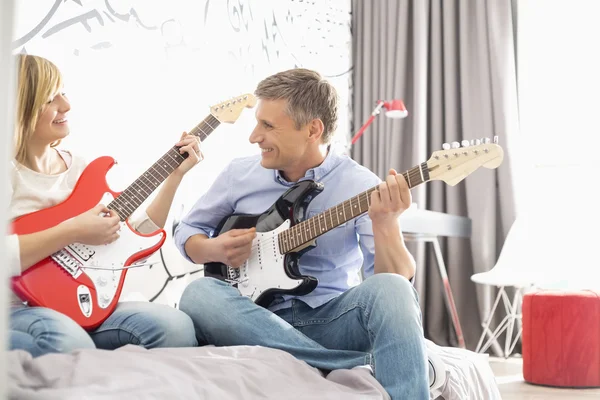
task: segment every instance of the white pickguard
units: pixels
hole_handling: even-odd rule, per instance
[[[120,223],[119,239],[110,244],[96,246],[77,243],[72,244],[51,256],[58,264],[75,278],[79,277],[83,273],[87,274],[94,284],[98,295],[97,301],[100,308],[106,308],[111,304],[116,294],[126,261],[134,254],[157,245],[162,240],[164,233],[148,237],[142,236],[131,230],[125,221]],[[80,299],[80,306],[83,314],[89,317],[93,311],[90,304],[82,304]],[[141,258],[129,267],[134,267],[144,262]],[[83,291],[87,289],[82,284],[77,291]],[[108,270],[88,268],[85,267],[93,267],[108,268]]]
[[[252,244],[252,251],[250,257],[239,269],[238,288],[242,295],[250,297],[252,300],[256,300],[264,291],[275,288],[290,290],[296,288],[304,281],[289,278],[285,271],[284,264],[285,255],[280,252],[278,241],[278,234],[290,227],[290,221],[286,220],[285,222],[274,230],[267,232],[258,232]],[[232,268],[228,267],[231,274],[237,275],[236,271]]]

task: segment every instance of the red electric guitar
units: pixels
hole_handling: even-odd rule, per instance
[[[73,243],[39,262],[11,280],[13,291],[31,306],[39,306],[51,308],[70,317],[87,330],[95,329],[113,312],[118,302],[128,268],[145,265],[144,261],[161,247],[166,237],[165,231],[160,229],[150,234],[139,234],[129,225],[128,218],[183,161],[188,155],[179,153],[179,148],[174,146],[121,193],[111,191],[106,180],[106,174],[115,163],[114,159],[107,156],[98,158],[89,164],[83,172],[70,196],[62,203],[52,207],[19,217],[12,223],[12,232],[18,234],[29,234],[47,229],[89,210],[101,203],[118,214],[121,221],[120,238],[112,244],[96,246]],[[244,109],[253,107],[257,101],[253,95],[246,94],[211,107],[210,114],[189,132],[203,140],[222,123],[234,123]]]

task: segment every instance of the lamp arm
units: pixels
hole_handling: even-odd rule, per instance
[[[370,117],[354,136],[351,141],[351,145],[355,144],[362,135],[368,126],[373,122],[375,118],[380,112],[381,108],[385,107],[384,106],[384,102],[383,101],[379,101],[377,105],[373,111],[372,112]]]

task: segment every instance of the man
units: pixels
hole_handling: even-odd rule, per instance
[[[337,95],[335,89],[316,72],[304,69],[293,69],[270,76],[260,82],[255,93],[259,100],[256,111],[257,125],[248,140],[261,148],[261,155],[233,160],[178,226],[174,236],[176,244],[184,256],[196,263],[220,262],[238,269],[250,256],[255,229],[233,229],[212,238],[219,221],[232,214],[261,214],[296,182],[308,179],[323,183],[325,189],[309,203],[308,216],[319,213],[377,185],[378,189],[372,193],[368,213],[347,222],[317,238],[317,246],[300,257],[299,267],[302,274],[317,277],[319,284],[313,292],[301,297],[277,296],[267,309],[257,305],[249,298],[241,295],[237,289],[218,279],[202,278],[191,283],[184,291],[178,307],[192,318],[199,341],[219,346],[238,345],[259,345],[283,350],[321,370],[348,369],[361,365],[371,366],[375,376],[393,399],[429,399],[426,369],[426,352],[416,292],[409,281],[415,274],[415,263],[404,243],[398,221],[399,215],[411,205],[411,195],[403,176],[391,170],[384,183],[377,176],[348,157],[337,153],[329,146],[337,121]],[[364,267],[365,281],[360,283],[360,270]]]

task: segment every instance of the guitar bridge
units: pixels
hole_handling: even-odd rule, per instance
[[[72,276],[76,278],[83,272],[80,268],[84,265],[77,260],[67,251],[63,249],[55,253],[51,256],[54,261],[62,268]]]

